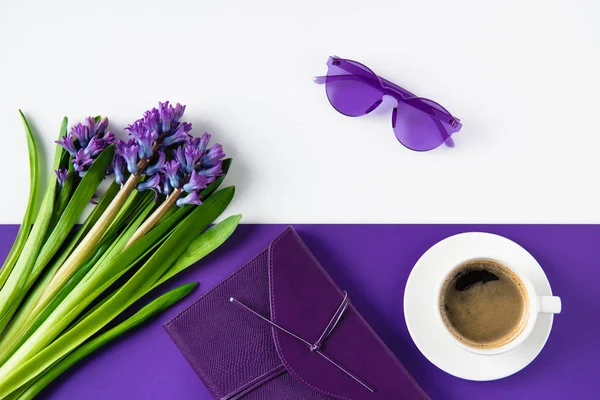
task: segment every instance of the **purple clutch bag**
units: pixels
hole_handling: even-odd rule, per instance
[[[174,318],[165,324],[165,329],[214,398],[222,400],[279,399],[291,400],[356,399],[387,400],[392,399],[429,399],[427,395],[352,305],[348,294],[340,290],[293,229],[289,227],[264,250]]]

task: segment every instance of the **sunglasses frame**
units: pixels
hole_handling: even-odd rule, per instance
[[[324,84],[338,80],[356,79],[382,92],[382,98],[365,111],[365,115],[376,109],[382,102],[383,96],[387,95],[393,98],[399,103],[401,102],[426,113],[449,128],[449,133],[444,127],[443,132],[447,132],[443,142],[449,147],[454,147],[454,142],[451,137],[452,134],[458,132],[462,127],[460,119],[454,116],[440,104],[432,100],[422,97],[418,97],[409,91],[390,81],[377,75],[368,67],[361,63],[356,61],[335,56],[330,56],[327,62],[327,66],[335,66],[348,72],[352,75],[320,76],[314,77],[314,82],[318,84]],[[395,128],[397,107],[394,107],[392,114],[392,127]],[[356,115],[350,115],[342,113],[332,104],[336,111],[348,116],[357,117]],[[357,64],[364,68],[357,67],[353,64]],[[370,74],[375,79],[370,79]],[[427,103],[435,104],[434,106]],[[410,149],[415,151],[419,150]]]

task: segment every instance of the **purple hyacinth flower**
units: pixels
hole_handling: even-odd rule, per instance
[[[189,146],[185,146],[184,151],[185,162],[184,169],[186,173],[190,174],[195,169],[196,165],[201,158],[202,154],[197,148],[187,145]]]
[[[219,160],[213,167],[202,169],[199,170],[199,173],[206,176],[213,179],[211,182],[214,181],[217,176],[219,176],[223,175],[222,166],[222,160]]]
[[[129,125],[124,129],[128,131],[129,131],[130,135],[134,137],[136,137],[145,134],[148,130],[144,121],[144,120],[140,119]]]
[[[166,194],[164,195],[169,195],[173,190],[174,189],[170,186],[169,181],[168,179],[162,179],[163,186],[162,193]]]
[[[171,125],[173,118],[174,111],[173,106],[169,107],[169,102],[165,101],[164,103],[159,102],[159,107],[158,109],[162,123],[161,127],[163,133],[168,133],[171,129]]]
[[[201,165],[204,167],[210,167],[214,166],[217,162],[225,156],[222,146],[219,144],[215,144],[201,159]]]
[[[117,148],[118,152],[124,159],[127,166],[128,171],[133,174],[138,172],[138,153],[139,147],[136,143],[134,139],[127,142],[121,141],[117,142]]]
[[[192,123],[182,122],[179,126],[174,133],[168,136],[164,137],[163,142],[162,140],[161,146],[164,148],[171,146],[175,144],[180,143],[187,141],[190,137],[188,133],[192,128]]]
[[[172,120],[175,123],[179,123],[179,122],[185,111],[186,106],[179,103],[178,102],[175,106],[173,113]]]
[[[194,170],[191,175],[188,183],[183,186],[183,190],[187,192],[191,192],[196,191],[200,189],[204,189],[208,184],[208,177],[205,175],[199,174]]]
[[[172,152],[174,159],[180,163],[181,166],[182,164],[185,168],[186,162],[186,160],[184,152],[184,146],[180,146]]]
[[[60,187],[64,184],[68,177],[68,170],[66,169],[59,169],[54,171],[57,177],[58,182]]]
[[[77,149],[74,143],[74,138],[71,132],[65,136],[63,136],[61,140],[54,142],[61,146],[73,156],[77,153]]]
[[[99,138],[99,136],[94,136],[94,138],[93,136],[86,147],[85,146],[84,152],[92,157],[96,157],[99,154],[105,149],[106,145],[105,141],[104,140]]]
[[[78,141],[80,146],[87,146],[91,136],[90,128],[86,125],[80,123],[72,127],[70,132]]]
[[[162,169],[163,173],[164,173],[165,179],[168,179],[170,186],[175,189],[180,187],[180,177],[179,173],[180,163],[174,159],[170,161],[166,162]]]
[[[78,171],[80,176],[84,175],[87,169],[98,155],[109,145],[115,143],[115,134],[107,130],[109,121],[106,117],[96,122],[92,116],[85,119],[84,123],[80,123],[72,127],[69,133],[56,143],[60,145],[68,151],[71,155],[74,168]],[[106,174],[112,173],[110,167]]]
[[[137,134],[132,134],[136,140],[139,147],[139,156],[148,158],[152,157],[153,153],[153,144],[157,137],[158,137],[158,133],[155,131],[149,132],[151,131],[147,131],[142,133]]]
[[[205,132],[199,139],[197,146],[198,150],[204,153],[205,152],[209,142],[211,138],[211,135]]]
[[[148,131],[162,132],[162,126],[160,120],[160,115],[158,110],[155,107],[146,111],[142,120],[141,119]]]
[[[115,175],[115,180],[119,185],[123,185],[124,184],[126,179],[124,173],[124,166],[125,162],[122,156],[118,154],[116,154],[113,159],[112,167]]]
[[[200,198],[196,192],[191,192],[189,195],[184,198],[181,198],[176,201],[177,206],[181,207],[182,206],[192,204],[197,205],[201,205],[202,203],[200,199]]]
[[[137,190],[141,192],[147,190],[154,190],[156,194],[157,193],[160,192],[160,178],[159,174],[155,174],[153,175],[137,185]]]
[[[91,155],[85,152],[85,149],[79,149],[72,161],[74,169],[79,173],[80,177],[84,175],[85,171],[93,162]]]
[[[94,117],[88,116],[90,117],[86,117],[84,122],[83,124],[87,129],[88,134],[89,132],[89,138],[96,134],[96,122]]]
[[[166,159],[166,155],[164,152],[160,151],[158,153],[158,158],[156,162],[146,168],[146,174],[149,175],[153,175],[162,169],[165,163]]]
[[[104,117],[94,124],[93,134],[100,136],[103,136],[108,126],[109,121],[107,117]]]
[[[116,138],[114,133],[110,131],[108,131],[103,137],[103,139],[105,142],[107,146],[112,144],[116,143]]]

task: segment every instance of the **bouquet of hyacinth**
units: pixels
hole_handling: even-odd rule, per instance
[[[218,143],[209,147],[211,135],[191,136],[191,123],[181,121],[186,107],[166,102],[144,113],[143,117],[127,127],[129,137],[128,141],[117,140],[109,130],[107,118],[91,117],[69,129],[67,119],[63,120],[53,162],[53,171],[45,192],[38,201],[40,188],[36,142],[25,116],[21,113],[26,128],[30,167],[30,191],[27,209],[13,246],[0,271],[0,399],[31,399],[57,377],[87,355],[167,308],[191,292],[196,284],[183,285],[160,296],[137,310],[127,310],[155,288],[208,254],[224,242],[234,231],[241,217],[237,214],[210,226],[230,203],[234,194],[233,186],[217,191],[231,163]],[[76,225],[90,201],[95,206],[80,227]],[[101,196],[96,194],[107,175],[113,181]]]

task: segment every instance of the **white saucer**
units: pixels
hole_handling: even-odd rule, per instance
[[[446,276],[453,267],[466,260],[476,258],[492,258],[509,265],[519,263],[524,267],[530,280],[539,295],[552,295],[550,285],[544,272],[536,260],[522,247],[509,239],[489,233],[472,232],[455,235],[440,241],[423,254],[414,267],[407,281],[404,299],[404,314],[409,333],[418,348],[425,357],[443,371],[460,378],[477,381],[484,381],[500,379],[516,373],[533,361],[543,348],[551,331],[553,314],[540,314],[533,332],[523,343],[514,349],[500,355],[477,355],[460,348],[453,342],[453,338],[438,317],[438,291],[439,280]]]

